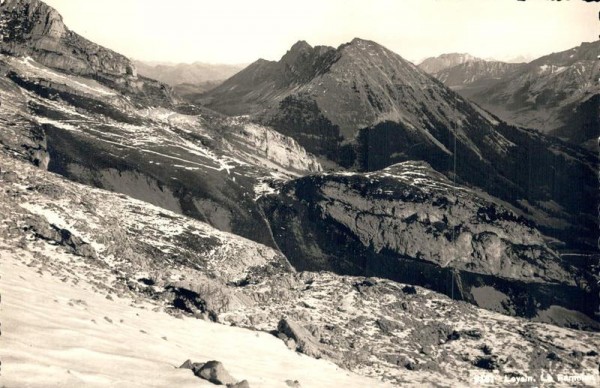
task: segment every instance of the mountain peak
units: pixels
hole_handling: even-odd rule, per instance
[[[311,54],[313,50],[312,46],[310,46],[305,40],[300,40],[293,45],[280,60],[283,62],[291,65],[297,62],[300,58],[305,57]]]
[[[309,44],[304,40],[299,40],[293,45],[292,46],[289,51],[303,51],[312,50],[312,46]]]
[[[371,44],[375,43],[375,42],[357,37],[356,37],[349,43],[352,44],[358,45],[363,44]]]

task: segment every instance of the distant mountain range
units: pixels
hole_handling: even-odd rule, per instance
[[[418,66],[424,71],[430,74],[434,74],[443,70],[449,68],[471,61],[482,61],[482,59],[478,58],[466,53],[450,53],[446,54],[443,54],[437,57],[432,57],[422,60]]]
[[[170,64],[154,64],[150,62],[138,61],[133,61],[139,74],[158,80],[171,86],[175,86],[181,84],[201,84],[211,82],[223,81],[244,68],[246,65],[241,64],[237,65],[223,64],[211,64],[202,62]]]
[[[217,86],[225,80],[245,67],[247,65],[214,64],[199,62],[189,63],[160,63],[140,61],[133,61],[139,74],[162,82],[171,86],[177,95],[182,98],[188,100],[194,100],[202,93],[207,91]]]
[[[514,64],[476,59],[470,59],[458,64],[459,58],[450,63],[447,58],[454,58],[455,53],[426,60],[419,66],[424,69],[432,68],[431,64],[439,64],[432,74],[460,94],[471,99],[508,122],[518,125],[533,128],[585,147],[591,150],[597,150],[597,139],[600,135],[600,85],[598,81],[600,70],[596,56],[600,49],[600,41],[594,41],[565,51],[544,56],[526,64]],[[447,64],[446,68],[441,68],[440,63]]]

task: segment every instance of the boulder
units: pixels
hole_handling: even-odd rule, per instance
[[[295,341],[296,346],[295,350],[305,354],[311,357],[320,358],[322,355],[322,351],[315,337],[311,333],[298,323],[290,319],[281,319],[278,325],[278,332]]]
[[[194,371],[195,375],[211,382],[218,385],[232,385],[236,384],[236,380],[228,373],[221,362],[213,360],[207,362],[200,368]]]

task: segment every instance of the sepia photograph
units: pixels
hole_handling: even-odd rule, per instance
[[[92,387],[367,388],[382,387],[599,387],[600,379],[600,2],[578,0],[211,0],[0,0],[0,388]]]

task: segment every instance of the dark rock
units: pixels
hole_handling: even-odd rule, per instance
[[[417,291],[415,287],[414,286],[406,285],[408,286],[404,286],[402,289],[403,292],[408,295],[412,295],[417,294]]]
[[[411,332],[411,336],[415,342],[421,344],[422,347],[426,347],[426,345],[432,345],[436,346],[446,342],[450,339],[452,334],[454,331],[451,327],[444,323],[432,322],[425,325],[416,328]]]
[[[473,365],[479,368],[490,370],[494,370],[498,369],[499,365],[496,356],[484,356],[482,357],[478,357],[473,363]]]
[[[471,330],[466,330],[462,331],[462,334],[467,337],[474,339],[481,339],[482,337],[480,330],[476,329],[469,329]]]
[[[27,225],[23,228],[27,231],[32,231],[36,237],[56,243],[68,247],[75,255],[97,259],[97,254],[95,250],[91,245],[84,241],[79,237],[71,233],[69,230],[60,228],[53,224],[51,224],[43,217],[35,215],[27,218]]]
[[[221,362],[212,360],[207,362],[200,368],[194,371],[195,375],[199,377],[209,381],[215,384],[220,385],[236,384],[236,380],[228,373]]]
[[[286,385],[293,388],[300,388],[301,386],[298,380],[289,380],[289,379],[285,381]]]
[[[198,376],[199,373],[202,368],[205,364],[206,363],[194,362],[191,366],[191,370],[192,370],[194,374]]]
[[[17,174],[16,173],[12,171],[8,171],[0,174],[0,178],[6,182],[11,183],[17,182],[19,178]]]
[[[492,353],[492,349],[489,345],[485,344],[484,344],[481,349],[484,354],[487,355],[491,355]]]
[[[192,365],[193,365],[191,360],[189,359],[188,359],[180,366],[179,367],[179,368],[188,369],[192,370]]]

